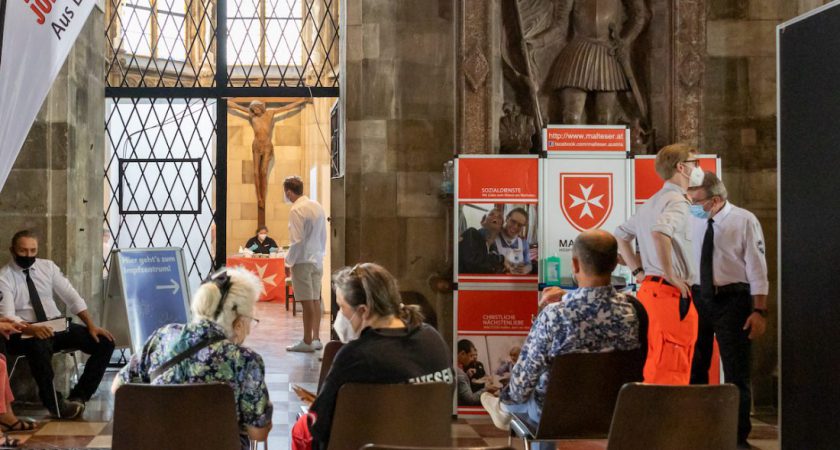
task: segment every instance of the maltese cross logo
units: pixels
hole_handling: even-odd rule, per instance
[[[566,173],[560,175],[561,209],[565,217],[574,228],[580,231],[584,231],[597,228],[604,224],[611,212],[613,204],[613,185],[612,180],[614,176],[610,173]]]

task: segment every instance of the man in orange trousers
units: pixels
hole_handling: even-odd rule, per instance
[[[690,238],[690,203],[686,194],[689,187],[700,186],[704,173],[700,167],[696,149],[684,144],[674,144],[660,149],[655,162],[656,172],[665,182],[662,188],[639,208],[636,214],[615,230],[621,256],[641,285],[637,295],[649,315],[648,352],[643,379],[648,383],[678,385],[689,385],[693,354],[698,331],[698,315],[691,300],[690,281],[695,271]],[[640,254],[636,253],[632,244],[633,239],[637,241]]]

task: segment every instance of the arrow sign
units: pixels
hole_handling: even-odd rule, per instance
[[[161,290],[172,289],[172,293],[173,295],[177,294],[178,291],[180,286],[179,285],[174,279],[170,279],[171,284],[161,285],[156,285],[156,290]]]

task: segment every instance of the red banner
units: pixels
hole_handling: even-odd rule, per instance
[[[655,170],[655,157],[637,157],[634,161],[634,179],[635,189],[634,200],[636,204],[641,204],[651,197],[662,188],[664,182],[657,174]],[[700,158],[700,165],[703,170],[715,173],[717,174],[717,160],[716,156],[704,156]]]
[[[458,158],[458,199],[462,202],[470,202],[507,200],[523,203],[537,202],[539,192],[539,164],[537,158]]]
[[[458,333],[469,332],[499,332],[512,334],[527,333],[530,329],[533,318],[537,314],[538,292],[534,291],[463,291],[458,291]]]
[[[573,128],[567,127],[548,127],[546,131],[545,148],[548,153],[561,152],[626,152],[628,148],[628,135],[625,127],[577,127]]]

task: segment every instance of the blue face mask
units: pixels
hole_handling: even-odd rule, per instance
[[[710,212],[705,210],[702,205],[691,205],[690,210],[691,214],[696,217],[700,219],[708,219],[710,216]]]

